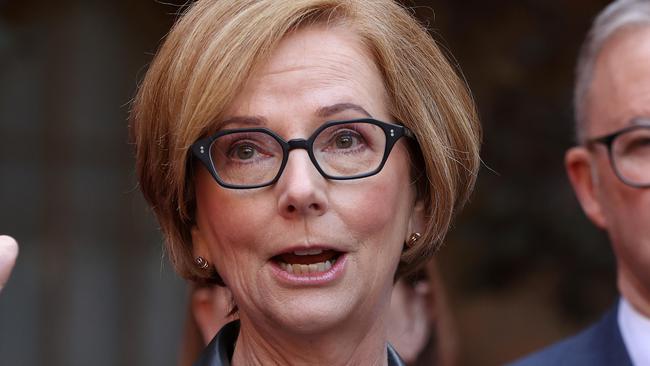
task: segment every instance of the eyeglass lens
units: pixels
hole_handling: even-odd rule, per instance
[[[339,178],[351,177],[375,171],[381,165],[386,145],[386,135],[382,128],[374,124],[365,122],[351,122],[329,126],[321,131],[313,138],[312,151],[317,164],[324,173],[332,177]],[[240,186],[249,186],[265,184],[271,182],[278,174],[281,168],[284,157],[284,151],[281,143],[274,137],[268,133],[259,131],[242,131],[223,135],[214,140],[210,148],[211,157],[215,171],[222,181],[228,184]]]
[[[210,150],[213,165],[217,174],[225,183],[244,186],[262,184],[273,180],[281,166],[283,157],[283,150],[281,145],[269,134],[262,132],[237,132],[221,136],[212,143]]]
[[[614,166],[621,178],[626,181],[632,184],[641,186],[650,185],[650,126],[630,130],[618,136],[612,143],[612,157]]]

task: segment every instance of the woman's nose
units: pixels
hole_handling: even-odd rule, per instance
[[[277,182],[275,188],[278,192],[278,209],[280,214],[285,217],[290,218],[302,216],[319,216],[325,213],[328,208],[328,199],[326,189],[327,181],[318,171],[310,159],[307,151],[300,149],[290,151],[287,163],[281,176]]]

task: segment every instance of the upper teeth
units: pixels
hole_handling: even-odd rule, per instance
[[[324,251],[321,249],[307,249],[303,250],[298,250],[293,252],[293,254],[301,256],[306,255],[317,255],[322,253]]]

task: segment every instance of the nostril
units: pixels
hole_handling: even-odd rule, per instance
[[[288,204],[285,209],[287,213],[294,213],[298,211],[299,211],[297,206],[292,204]],[[307,206],[308,211],[309,210],[312,211],[318,211],[320,210],[322,206],[321,205],[316,203],[313,203]]]

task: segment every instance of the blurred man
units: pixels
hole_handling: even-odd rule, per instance
[[[617,283],[621,296],[620,301],[601,321],[585,331],[521,361],[516,365],[650,365],[650,0],[620,0],[611,4],[597,17],[585,43],[578,64],[575,94],[578,146],[572,148],[566,153],[565,164],[572,185],[585,213],[594,224],[608,233],[617,262]]]

